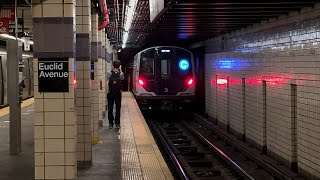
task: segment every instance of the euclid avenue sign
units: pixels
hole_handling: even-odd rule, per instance
[[[38,61],[38,76],[39,88],[39,92],[69,92],[69,79],[68,62],[68,58],[39,58]]]

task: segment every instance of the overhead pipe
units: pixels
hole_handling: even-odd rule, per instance
[[[98,26],[98,30],[101,30],[105,28],[110,22],[109,21],[109,17],[108,13],[107,8],[106,0],[101,0],[102,10],[102,23]]]

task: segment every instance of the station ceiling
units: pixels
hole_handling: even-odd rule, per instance
[[[158,45],[174,45],[187,47],[191,44],[226,33],[244,28],[250,25],[281,16],[293,11],[299,11],[304,7],[313,7],[315,3],[320,1],[300,0],[233,0],[164,0],[165,4],[164,10],[157,16],[153,22],[150,22],[149,0],[138,0],[136,9],[132,24],[129,33],[128,41],[126,47],[131,48],[143,48]],[[128,4],[129,0],[107,0],[107,4],[109,13],[110,24],[107,26],[106,31],[111,44],[120,48],[122,44],[122,38],[124,26],[125,9]],[[14,0],[0,0],[0,7],[14,5]],[[29,6],[30,0],[18,0],[18,6]],[[100,0],[91,0],[93,5],[101,12],[98,6]]]
[[[244,28],[250,25],[281,16],[293,11],[299,11],[304,7],[313,7],[317,1],[301,0],[295,0],[253,1],[247,0],[243,1],[235,0],[216,0],[212,1],[206,0],[165,0],[165,7],[161,14],[157,16],[154,22],[150,23],[149,0],[138,0],[138,4],[136,10],[130,30],[127,45],[128,48],[143,48],[156,45],[176,45],[186,47],[193,43],[208,39],[226,33]],[[116,40],[113,26],[108,26],[108,37]],[[119,44],[121,44],[122,33],[118,32],[117,37],[120,41]]]

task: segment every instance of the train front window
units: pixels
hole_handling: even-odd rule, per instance
[[[140,74],[144,77],[148,78],[152,78],[154,75],[154,58],[144,57],[141,58],[140,67]]]

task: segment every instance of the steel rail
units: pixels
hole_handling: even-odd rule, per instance
[[[228,156],[226,154],[213,144],[207,139],[199,132],[195,129],[191,127],[189,127],[191,130],[199,136],[205,141],[221,155],[230,163],[237,169],[245,176],[249,179],[251,180],[255,180],[255,178],[254,178],[248,173],[243,169],[235,162]]]
[[[170,147],[167,143],[163,138],[162,134],[156,126],[154,122],[152,120],[151,123],[154,128],[153,128],[156,132],[161,141],[161,143],[169,153],[171,157],[172,158],[173,158],[175,164],[178,168],[180,172],[186,180],[189,180],[190,179],[187,174],[183,168],[181,164]]]

